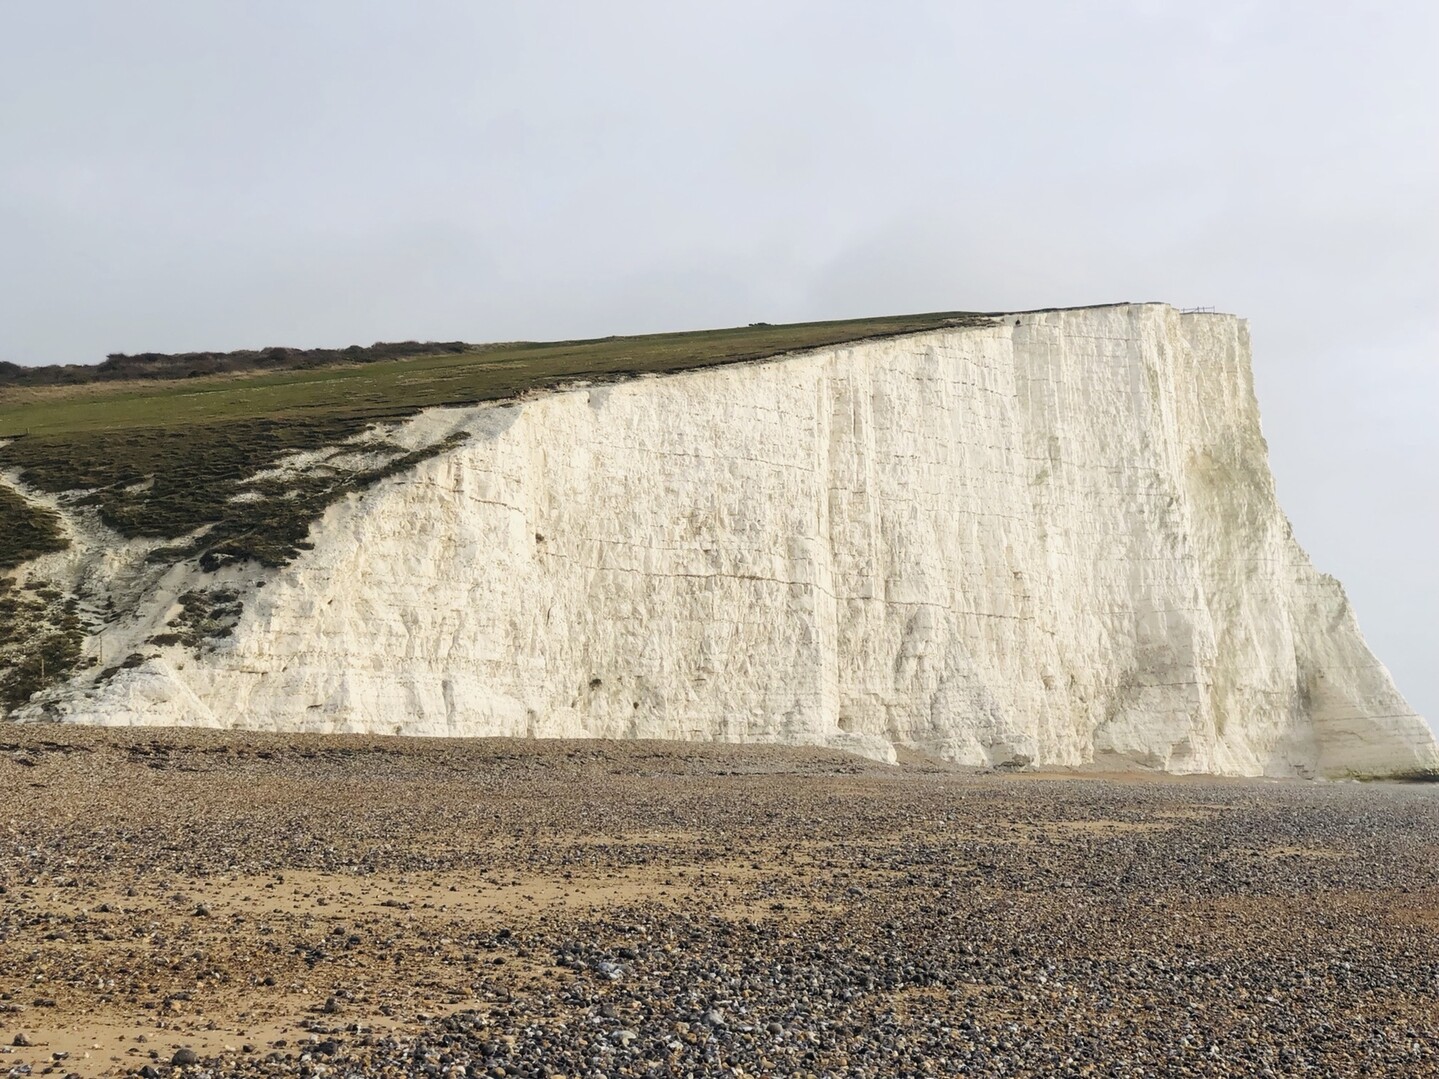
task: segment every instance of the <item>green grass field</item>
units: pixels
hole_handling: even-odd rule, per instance
[[[978,317],[960,312],[741,328],[550,343],[525,342],[477,347],[471,352],[297,371],[211,376],[189,379],[30,388],[0,393],[0,438],[201,425],[257,419],[311,420],[337,416],[385,419],[433,406],[462,405],[507,398],[529,390],[579,378],[609,378],[644,373],[675,372],[863,339],[933,329],[955,321],[970,322]]]
[[[954,312],[546,343],[525,342],[475,347],[472,351],[325,368],[176,379],[0,389],[0,463],[0,468],[20,470],[22,482],[47,493],[83,492],[77,504],[93,506],[108,525],[123,535],[180,539],[207,525],[207,532],[158,551],[160,559],[200,558],[206,567],[247,559],[281,565],[303,547],[310,522],[335,500],[419,460],[423,452],[367,472],[298,478],[283,489],[265,489],[257,501],[233,502],[244,481],[292,451],[320,449],[361,433],[376,422],[400,419],[429,407],[478,404],[583,379],[613,379],[642,374],[677,372],[855,341],[989,321],[983,316]],[[15,533],[21,520],[44,532],[43,514],[17,506],[0,518],[0,533]],[[18,535],[0,535],[0,548],[30,549]]]

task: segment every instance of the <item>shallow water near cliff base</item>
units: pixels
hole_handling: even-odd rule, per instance
[[[830,751],[664,743],[456,741],[9,725],[0,737],[0,1075],[297,1075],[1028,1075],[1433,1074],[1439,1067],[1439,820],[1433,786],[963,773],[920,763],[891,768]],[[171,1069],[178,1050],[193,1049],[197,1063]]]

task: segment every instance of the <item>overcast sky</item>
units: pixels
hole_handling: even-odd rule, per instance
[[[1439,720],[1439,427],[1433,416],[1439,397],[1439,3],[1416,2],[868,2],[578,3],[9,0],[0,5],[0,360],[96,362],[107,353],[429,339],[547,338],[942,309],[1007,309],[1151,298],[1236,312],[1252,320],[1258,389],[1282,499],[1316,564],[1344,580],[1371,642],[1420,712]]]

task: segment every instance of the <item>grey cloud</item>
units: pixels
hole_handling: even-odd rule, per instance
[[[348,343],[398,337],[493,339],[571,336],[937,308],[1004,308],[1152,298],[1231,309],[1253,320],[1258,387],[1282,496],[1315,560],[1347,582],[1369,636],[1421,711],[1439,718],[1432,615],[1439,603],[1435,565],[1439,317],[1439,76],[1432,61],[1439,9],[1428,3],[1094,1],[946,2],[625,3],[318,0],[305,4],[74,0],[5,5],[0,34],[0,359],[91,362],[111,351]]]

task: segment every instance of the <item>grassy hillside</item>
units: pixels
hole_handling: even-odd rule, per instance
[[[906,316],[547,343],[526,342],[476,347],[469,351],[314,369],[237,373],[175,379],[0,388],[0,458],[0,468],[20,469],[22,482],[50,493],[81,492],[78,503],[95,507],[108,525],[125,535],[178,539],[207,524],[206,534],[161,550],[159,558],[199,557],[208,568],[245,558],[280,565],[302,547],[310,522],[338,497],[414,463],[423,454],[392,454],[385,464],[364,471],[328,470],[281,483],[244,486],[245,481],[295,450],[316,450],[356,436],[377,422],[400,419],[428,407],[476,404],[584,378],[611,379],[646,373],[675,372],[859,340],[988,321],[981,317],[957,312]],[[0,532],[13,532],[9,514],[0,519]],[[243,490],[250,501],[233,501]]]

